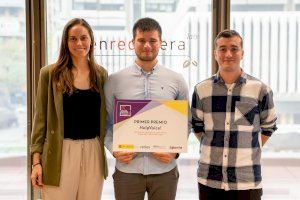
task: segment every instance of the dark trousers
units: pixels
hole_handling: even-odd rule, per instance
[[[166,173],[160,174],[146,175],[130,173],[124,173],[116,169],[113,175],[114,183],[115,196],[116,200],[144,200],[145,194],[147,191],[148,195],[148,200],[175,200],[176,193],[179,174],[177,167]]]
[[[222,189],[218,189],[209,187],[202,184],[198,183],[199,197],[200,200],[261,200],[262,193],[262,189],[240,190],[232,190],[226,191]]]

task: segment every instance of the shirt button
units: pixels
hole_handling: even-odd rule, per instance
[[[226,125],[229,125],[229,122],[226,122]]]
[[[230,92],[233,90],[231,89],[227,90]]]
[[[54,130],[51,130],[51,134],[54,134]]]
[[[52,153],[50,149],[48,152],[50,155]]]
[[[228,155],[224,155],[225,159],[227,156]]]

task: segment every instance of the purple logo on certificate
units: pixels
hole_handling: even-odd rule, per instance
[[[114,118],[114,124],[118,123],[122,121],[130,118],[134,116],[139,113],[144,112],[144,110],[143,108],[148,105],[151,101],[152,100],[129,100],[115,99],[115,108],[114,113],[115,111]]]
[[[126,117],[130,117],[131,115],[131,105],[120,105],[120,107],[119,116]]]

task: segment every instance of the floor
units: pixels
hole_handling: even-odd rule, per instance
[[[264,191],[263,200],[300,200],[300,159],[284,159],[286,158],[276,159],[268,158],[270,159],[263,159],[262,166]],[[27,200],[27,187],[26,183],[27,179],[26,166],[26,157],[16,157],[14,158],[0,159],[0,200]],[[195,160],[184,158],[179,159],[179,166],[180,176],[176,200],[189,200],[198,198],[196,176],[196,165],[197,161]],[[111,175],[113,171],[114,162],[111,158],[109,161],[110,167],[110,175],[104,186],[102,198],[104,200],[114,199],[113,185]]]

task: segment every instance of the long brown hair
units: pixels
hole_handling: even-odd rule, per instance
[[[89,33],[91,40],[91,46],[88,55],[88,60],[90,71],[90,85],[93,90],[100,92],[97,83],[97,73],[102,79],[105,72],[105,70],[97,64],[94,55],[94,44],[95,42],[93,32],[88,22],[81,18],[74,18],[67,23],[64,28],[61,41],[59,55],[57,62],[55,64],[53,71],[53,78],[52,80],[55,84],[58,90],[60,90],[65,93],[72,94],[74,91],[73,81],[74,83],[74,77],[71,70],[73,65],[70,53],[68,46],[68,35],[70,28],[76,25],[81,25],[87,29]]]

